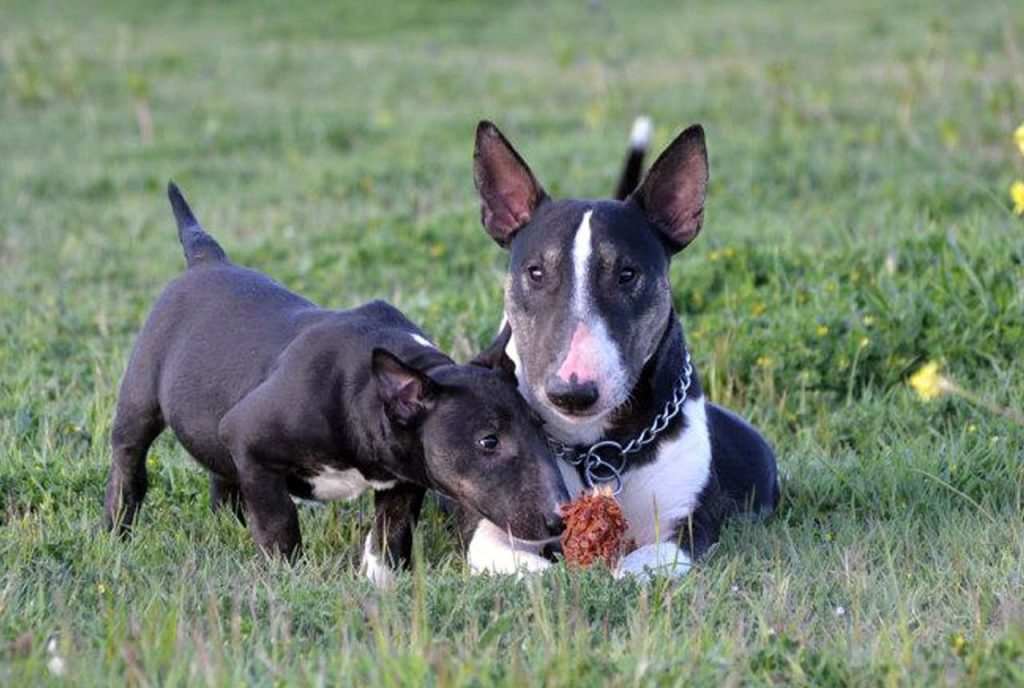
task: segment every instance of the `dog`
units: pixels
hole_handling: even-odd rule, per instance
[[[105,527],[128,534],[147,492],[146,451],[165,426],[209,473],[211,506],[230,506],[248,526],[261,549],[293,559],[302,545],[294,497],[324,501],[354,498],[369,488],[375,491],[375,521],[364,547],[362,568],[371,581],[386,585],[394,569],[410,564],[413,531],[427,487],[439,491],[518,540],[547,542],[563,530],[559,507],[569,499],[553,455],[536,417],[517,392],[515,373],[501,355],[501,342],[469,365],[456,365],[398,310],[380,300],[349,310],[324,310],[260,273],[231,263],[220,245],[202,229],[178,188],[171,182],[168,192],[188,268],[166,288],[139,334],[122,381],[111,435],[112,457],[105,498]]]
[[[500,339],[516,372],[520,391],[544,421],[570,494],[604,484],[615,490],[629,525],[627,534],[639,547],[622,560],[617,574],[681,576],[718,538],[723,519],[738,512],[762,519],[773,512],[779,501],[776,457],[760,433],[733,412],[706,400],[674,309],[669,279],[669,260],[694,240],[702,225],[709,169],[703,128],[695,124],[676,136],[639,182],[650,130],[649,122],[638,122],[614,200],[557,200],[550,198],[520,155],[493,123],[482,121],[476,130],[474,176],[485,231],[509,253]],[[501,571],[517,543],[494,537],[495,525],[469,519],[463,537],[495,548],[493,569]],[[541,557],[529,559],[531,569],[543,569],[548,562]],[[536,549],[519,556],[535,556]]]

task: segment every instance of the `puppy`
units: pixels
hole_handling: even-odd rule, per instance
[[[375,492],[375,524],[365,543],[363,566],[367,575],[378,584],[388,581],[394,568],[410,562],[412,534],[426,489],[434,489],[494,523],[511,537],[526,541],[549,541],[563,530],[560,507],[568,497],[551,451],[533,413],[516,391],[515,371],[501,361],[502,345],[470,365],[458,365],[432,345],[420,329],[395,308],[379,300],[351,310],[324,310],[258,272],[232,264],[219,244],[202,229],[178,188],[171,182],[168,190],[188,268],[163,292],[138,337],[121,385],[112,432],[112,461],[106,490],[105,521],[107,528],[127,534],[136,518],[148,486],[145,458],[151,443],[168,426],[187,451],[209,471],[212,507],[229,506],[248,523],[256,543],[265,550],[292,558],[302,545],[294,497],[321,500],[353,499],[369,488]]]

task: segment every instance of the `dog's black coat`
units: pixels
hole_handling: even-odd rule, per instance
[[[128,532],[147,490],[146,452],[164,426],[170,427],[186,450],[210,472],[212,506],[229,505],[248,522],[258,545],[291,557],[301,545],[297,513],[290,496],[315,497],[316,478],[329,469],[357,485],[349,497],[368,487],[375,488],[376,520],[367,553],[386,555],[389,566],[409,561],[412,533],[426,488],[434,488],[526,539],[545,539],[561,531],[558,507],[566,499],[565,490],[539,424],[517,392],[509,370],[484,356],[474,365],[456,365],[425,340],[422,332],[396,309],[380,300],[351,310],[324,310],[258,272],[231,264],[219,244],[202,229],[174,184],[168,190],[189,268],[162,293],[138,338],[122,383],[112,433],[113,458],[107,485],[105,516],[108,528]]]
[[[691,242],[701,230],[708,169],[703,129],[694,125],[672,141],[641,182],[642,154],[631,150],[613,200],[551,200],[515,149],[489,121],[478,126],[475,156],[475,180],[481,200],[482,222],[493,239],[511,252],[505,289],[506,326],[500,337],[514,336],[521,391],[565,443],[593,418],[604,419],[601,434],[581,442],[581,451],[600,438],[624,443],[638,435],[665,406],[683,367],[687,344],[672,303],[668,272],[671,257]],[[722,521],[730,513],[744,512],[760,518],[772,513],[779,501],[776,459],[770,447],[757,430],[730,411],[709,402],[704,405],[710,450],[710,470],[691,514],[676,526],[675,539],[693,559],[701,555],[718,537]],[[569,361],[578,338],[593,335],[585,317],[606,327],[602,346],[617,351],[619,383],[609,385],[601,370],[585,379],[569,364],[567,376],[560,366]],[[690,420],[681,413],[656,440],[628,458],[624,473],[658,462],[660,446],[684,433]],[[581,273],[573,240],[585,228],[587,238],[588,268]],[[687,397],[693,401],[703,398],[699,375],[693,370]],[[582,273],[588,282],[576,283]]]

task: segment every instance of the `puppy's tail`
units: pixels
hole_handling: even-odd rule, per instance
[[[177,223],[179,238],[183,248],[188,267],[211,261],[226,262],[227,258],[226,254],[219,244],[208,234],[202,228],[180,190],[174,182],[170,180],[167,191],[169,200]]]
[[[646,116],[640,116],[634,120],[630,135],[629,146],[620,177],[613,197],[618,200],[623,200],[636,189],[640,182],[643,171],[644,158],[650,144],[652,121]]]

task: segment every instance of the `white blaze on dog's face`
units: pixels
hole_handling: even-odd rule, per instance
[[[572,439],[591,428],[596,436],[610,414],[625,403],[647,360],[657,348],[671,312],[671,298],[667,283],[668,254],[653,233],[635,230],[644,217],[638,210],[616,202],[558,201],[540,207],[512,246],[505,304],[514,339],[521,385],[532,403],[555,429],[564,428]]]
[[[504,308],[514,336],[507,352],[516,364],[521,390],[544,417],[552,433],[567,441],[596,441],[615,410],[626,403],[646,363],[656,350],[667,327],[672,308],[667,269],[671,255],[690,242],[700,229],[707,170],[702,131],[697,127],[686,131],[663,153],[637,191],[626,201],[549,200],[523,161],[494,127],[483,124],[478,132],[475,170],[485,226],[498,243],[511,249]]]

